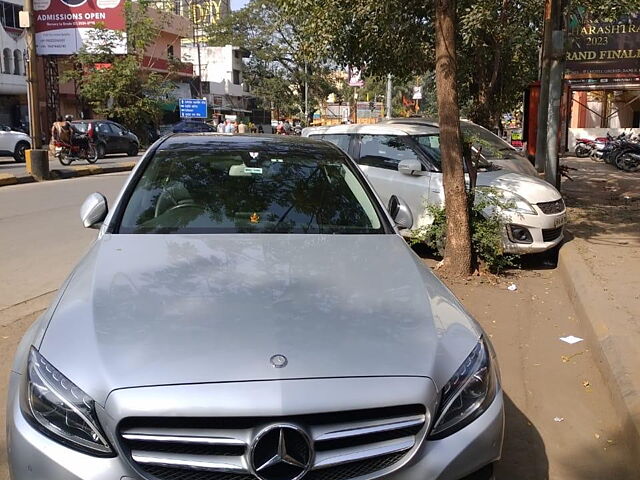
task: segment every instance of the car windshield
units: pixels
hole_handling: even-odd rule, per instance
[[[461,123],[461,129],[464,136],[467,140],[469,140],[476,149],[481,150],[483,156],[487,158],[498,159],[505,157],[505,154],[516,151],[513,147],[496,135],[489,131],[477,125]]]
[[[428,135],[415,135],[411,137],[419,144],[422,149],[432,160],[437,167],[441,170],[441,161],[440,138],[439,134],[430,134]],[[474,162],[478,161],[477,167],[482,169],[491,168],[491,163],[481,156],[479,159],[474,158]]]
[[[83,122],[73,122],[73,126],[79,131],[85,133],[86,133],[88,129],[88,124]]]
[[[216,149],[159,151],[154,155],[136,186],[125,209],[119,228],[119,233],[285,233],[308,234],[363,234],[386,233],[371,195],[344,156],[335,150],[307,148],[280,148],[269,151],[252,146],[252,151],[239,151]]]

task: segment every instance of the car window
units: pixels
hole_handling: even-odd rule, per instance
[[[105,123],[99,123],[97,126],[96,130],[100,133],[109,134],[112,132],[110,127],[109,124]]]
[[[420,161],[418,154],[414,151],[412,147],[404,142],[400,136],[386,135],[362,135],[360,143],[360,156],[358,164],[387,169],[396,170],[401,160],[415,160]]]
[[[75,123],[74,121],[73,125],[79,132],[86,133],[88,129],[88,124],[83,122],[81,122]]]
[[[111,124],[108,124],[112,131],[117,135],[123,134],[124,133],[122,129],[118,125],[110,123]]]
[[[326,141],[331,142],[339,148],[346,153],[348,153],[350,142],[350,135],[344,134],[325,134],[321,135],[311,135],[310,138],[320,139]]]
[[[384,228],[371,195],[343,154],[322,148],[314,151],[307,145],[293,149],[275,145],[272,151],[257,148],[253,152],[226,150],[174,150],[157,152],[148,164],[133,192],[123,214],[119,229],[120,233],[250,233],[351,234],[384,233]]]
[[[417,135],[412,137],[420,146],[427,155],[437,166],[439,169],[441,166],[441,160],[440,139],[438,134],[432,134],[430,135]]]

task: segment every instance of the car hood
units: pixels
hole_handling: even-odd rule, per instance
[[[555,201],[562,197],[558,190],[544,180],[532,176],[515,173],[509,173],[502,171],[492,171],[490,172],[479,172],[477,182],[478,186],[488,186],[507,190],[520,196],[532,204]]]
[[[142,386],[313,378],[387,376],[427,376],[442,387],[476,344],[481,331],[459,303],[397,235],[106,235],[99,239],[77,267],[55,311],[40,346],[41,353],[64,374],[101,404],[114,389]],[[274,354],[286,355],[288,362],[286,368],[274,368],[269,361]]]

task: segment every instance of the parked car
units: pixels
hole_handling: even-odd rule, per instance
[[[31,148],[30,137],[23,132],[16,131],[5,125],[0,125],[0,155],[12,156],[16,162],[25,162],[25,151]]]
[[[406,205],[394,198],[391,217],[353,161],[331,144],[293,137],[264,137],[180,134],[163,138],[144,154],[109,213],[105,197],[93,193],[81,207],[82,225],[99,229],[98,239],[70,275],[51,308],[30,328],[17,350],[8,393],[8,460],[11,479],[146,479],[205,478],[285,480],[329,478],[460,479],[476,472],[477,479],[491,477],[491,464],[500,457],[504,429],[503,398],[497,362],[488,337],[458,301],[409,248],[394,224],[411,224]]]
[[[487,129],[468,120],[460,119],[461,130],[464,136],[472,140],[472,148],[477,153],[486,161],[511,171],[528,175],[538,177],[537,171],[531,162],[527,159],[525,155],[497,135]],[[383,123],[390,124],[423,125],[438,128],[438,122],[430,119],[410,117],[412,118],[399,118],[384,120]]]
[[[162,134],[175,133],[193,133],[212,132],[216,132],[216,129],[212,126],[206,123],[200,121],[188,120],[184,120],[174,124],[165,126],[161,128]]]
[[[140,142],[137,136],[125,127],[115,122],[107,120],[76,120],[71,123],[80,131],[87,134],[91,138],[95,145],[98,154],[98,158],[104,158],[106,154],[125,153],[129,156],[133,156],[137,155],[140,148]]]
[[[437,126],[420,124],[383,123],[374,125],[343,125],[331,127],[314,127],[303,130],[303,136],[330,141],[354,157],[385,203],[394,195],[401,197],[409,206],[415,220],[414,229],[429,225],[433,220],[425,208],[427,204],[444,205],[444,192],[440,159],[439,132]],[[553,186],[534,176],[517,173],[485,161],[478,174],[477,183],[479,187],[497,189],[507,203],[512,203],[512,208],[501,213],[507,220],[503,238],[505,252],[521,254],[542,252],[554,247],[562,241],[566,215],[565,205],[561,195]],[[411,235],[410,229],[404,234]]]

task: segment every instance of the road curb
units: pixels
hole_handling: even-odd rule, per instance
[[[80,166],[73,166],[66,169],[54,169],[50,171],[50,180],[54,180],[67,179],[100,174],[124,172],[132,170],[136,164],[135,162],[126,162],[118,165],[110,166],[100,166],[96,165]],[[0,174],[0,187],[34,182],[37,180],[31,175],[26,173],[22,175],[6,174]]]
[[[559,256],[558,269],[580,322],[585,328],[586,336],[611,395],[615,409],[621,420],[625,443],[633,450],[640,470],[640,375],[637,370],[640,360],[640,352],[632,332],[637,330],[637,326],[631,317],[621,310],[590,269],[579,250],[581,240],[573,239],[561,247]]]

